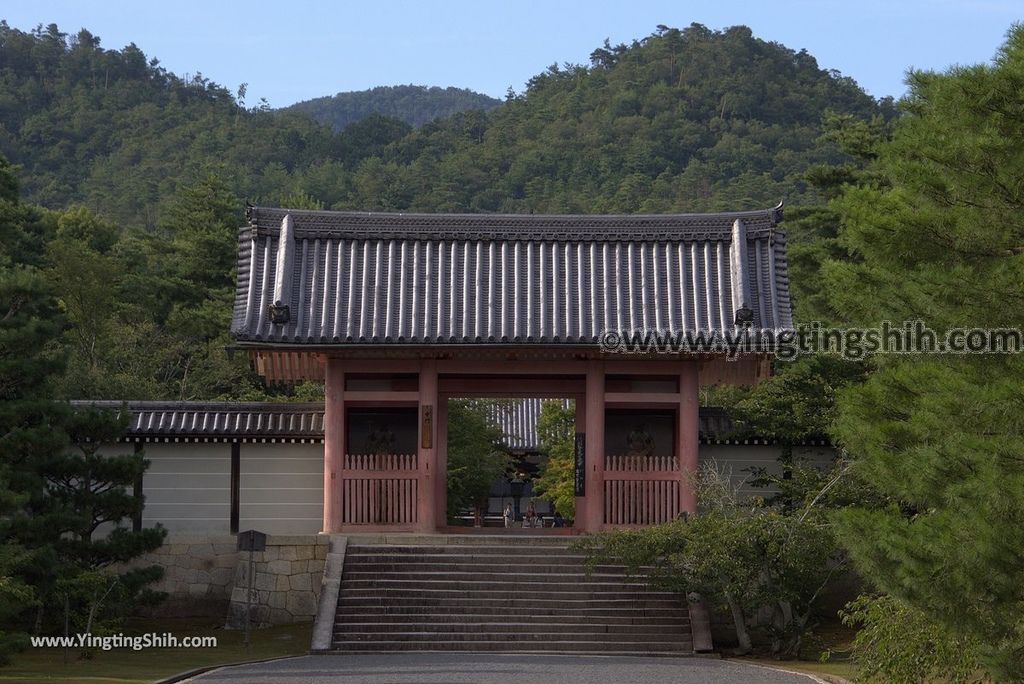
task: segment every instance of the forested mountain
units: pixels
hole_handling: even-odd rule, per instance
[[[335,95],[316,98],[291,105],[283,110],[305,114],[318,122],[329,126],[337,132],[352,124],[374,114],[402,121],[414,127],[419,127],[430,121],[467,110],[490,110],[499,105],[502,101],[468,89],[449,87],[445,88],[411,85],[381,86],[361,91],[341,92]]]
[[[819,68],[813,57],[754,37],[745,26],[715,32],[697,24],[681,30],[665,28],[631,44],[597,48],[588,66],[554,66],[530,80],[527,90],[488,112],[468,111],[414,127],[376,114],[336,132],[301,115],[245,105],[245,87],[234,93],[198,75],[187,81],[166,71],[134,45],[109,51],[88,30],[69,37],[53,25],[26,34],[0,23],[0,152],[18,166],[23,199],[53,210],[41,219],[48,243],[38,247],[73,326],[63,339],[72,352],[61,393],[79,397],[180,398],[259,396],[262,391],[242,361],[224,358],[237,227],[244,198],[254,203],[339,209],[501,212],[656,212],[767,207],[785,198],[794,218],[822,204],[821,188],[808,182],[816,167],[854,162],[823,129],[823,120],[882,121],[893,113],[891,102],[875,102],[851,80]],[[811,228],[829,223],[818,210]],[[814,250],[804,260],[814,268]]]

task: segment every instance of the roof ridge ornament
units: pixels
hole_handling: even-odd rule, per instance
[[[731,242],[729,248],[729,266],[732,289],[732,304],[735,317],[734,322],[736,326],[750,325],[753,321],[753,312],[750,307],[751,301],[750,283],[748,276],[748,251],[746,226],[742,220],[738,219],[733,222]]]
[[[273,301],[269,308],[269,315],[272,323],[276,325],[282,325],[290,321],[291,283],[293,273],[295,246],[294,223],[290,212],[282,220],[278,243]]]

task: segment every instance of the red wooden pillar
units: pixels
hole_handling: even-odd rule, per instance
[[[680,464],[680,510],[691,514],[697,511],[694,480],[699,466],[699,410],[698,361],[686,361],[683,365],[678,377],[679,391],[679,402],[677,414],[676,445],[676,454]]]
[[[436,513],[439,487],[447,486],[445,480],[438,475],[436,459],[437,419],[437,401],[438,397],[436,360],[426,359],[421,362],[419,377],[419,401],[418,460],[419,480],[417,496],[417,529],[423,532],[432,533],[436,531],[437,523]]]
[[[574,424],[576,433],[586,434],[586,394],[574,396],[575,410]],[[582,531],[585,529],[587,497],[578,495],[575,499],[575,512],[573,528],[578,531]]]
[[[435,412],[436,416],[435,425],[435,463],[434,467],[435,483],[434,493],[435,525],[447,525],[447,424],[448,418],[447,397],[438,397]]]
[[[343,360],[327,357],[325,366],[324,462],[323,521],[323,531],[329,533],[341,531],[343,515],[343,483],[341,477],[346,446],[346,432],[344,399],[345,381]]]
[[[605,381],[605,373],[604,362],[600,360],[590,360],[587,366],[585,392],[585,418],[586,424],[585,447],[585,462],[586,468],[585,479],[586,504],[583,531],[598,532],[604,524],[605,503],[604,498]]]

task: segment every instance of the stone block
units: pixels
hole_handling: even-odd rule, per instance
[[[263,572],[257,572],[255,575],[255,580],[254,585],[256,589],[267,591],[274,590],[276,587],[276,579],[275,575]]]
[[[292,562],[285,560],[275,560],[267,563],[267,572],[272,574],[285,575],[290,574],[292,570]]]
[[[290,535],[274,535],[268,538],[268,547],[271,545],[275,546],[304,545],[315,544],[318,535],[308,534],[310,535],[294,534]]]
[[[279,551],[279,558],[282,560],[286,560],[290,561],[297,560],[297,547],[293,546],[282,546]]]
[[[269,613],[269,624],[289,624],[293,622],[293,617],[287,610],[279,609],[271,609]]]
[[[212,577],[209,571],[201,569],[197,571],[197,577],[196,582],[208,585],[212,583]]]
[[[223,587],[229,585],[232,581],[234,570],[233,568],[220,567],[210,570],[210,581],[212,585]]]
[[[194,558],[208,558],[214,555],[213,545],[208,543],[204,544],[192,544],[187,547],[187,555]]]
[[[281,592],[287,592],[291,587],[290,583],[290,579],[288,575],[278,575],[277,578],[276,591]]]
[[[308,560],[314,558],[316,546],[311,545],[294,546],[296,554],[296,560]]]
[[[311,575],[308,573],[303,573],[301,574],[293,575],[290,580],[291,589],[302,591],[312,591],[312,584]]]
[[[314,554],[316,559],[321,560],[327,559],[326,558],[329,548],[327,545],[320,544],[315,547]]]
[[[203,596],[207,593],[209,585],[203,581],[198,583],[193,583],[188,585],[188,592],[189,596],[199,597]]]
[[[272,609],[285,609],[287,598],[287,593],[283,592],[272,592],[269,597],[268,604]]]
[[[223,554],[217,556],[214,560],[214,567],[234,567],[239,563],[238,554]]]
[[[286,604],[288,612],[295,616],[310,616],[316,614],[317,602],[315,597],[312,591],[293,591],[288,594],[287,604]]]

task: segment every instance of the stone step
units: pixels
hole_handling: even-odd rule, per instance
[[[542,574],[573,572],[586,572],[624,575],[628,574],[627,567],[615,565],[598,565],[590,566],[572,559],[554,559],[542,557],[517,557],[508,561],[475,557],[445,556],[431,556],[422,558],[402,557],[369,556],[362,559],[353,559],[346,557],[345,566],[346,571],[374,572],[379,571],[395,571],[414,572],[443,570],[482,573],[505,569]]]
[[[516,594],[525,592],[538,593],[553,593],[577,591],[642,594],[672,594],[639,582],[613,581],[539,581],[532,575],[509,574],[506,579],[446,579],[442,572],[424,577],[414,574],[403,574],[398,576],[375,578],[354,578],[343,575],[342,581],[344,589],[379,589],[396,590],[421,589],[425,591],[440,590],[455,590],[473,593],[478,592]]]
[[[425,594],[420,592],[411,592],[404,596],[389,595],[385,596],[375,592],[348,594],[343,588],[339,598],[339,610],[359,606],[402,607],[470,607],[486,609],[499,609],[518,608],[541,609],[557,608],[603,610],[617,608],[648,612],[655,609],[675,611],[686,611],[678,598],[638,598],[631,596],[624,598],[612,598],[599,594],[595,597],[588,595],[556,599],[548,597],[467,597],[463,592],[446,592],[450,595]]]
[[[364,534],[355,533],[348,535],[349,545],[360,547],[388,547],[399,546],[416,548],[442,546],[448,547],[511,546],[517,547],[526,546],[561,547],[566,548],[576,540],[571,536],[547,535],[509,535],[504,533],[492,534],[470,534],[439,536],[435,535],[401,534]]]
[[[380,546],[359,546],[350,544],[346,548],[346,558],[350,555],[367,555],[384,553],[395,555],[413,555],[426,554],[439,555],[486,556],[520,554],[559,556],[569,556],[585,560],[586,555],[579,551],[570,549],[567,545],[557,546],[551,545],[539,547],[517,546],[510,552],[510,545],[503,544],[497,545],[475,545],[471,546],[459,545],[415,546],[394,545]]]
[[[587,612],[556,610],[546,612],[525,609],[517,612],[502,611],[501,617],[522,624],[544,623],[554,621],[564,625],[588,625],[597,624],[609,626],[617,625],[628,626],[642,625],[689,628],[689,619],[684,613],[664,615],[609,614],[605,612]],[[391,612],[372,612],[364,607],[355,612],[339,613],[335,619],[335,625],[348,625],[358,623],[386,623],[401,624],[430,623],[434,624],[447,623],[466,625],[493,623],[495,618],[495,610],[476,612],[439,612],[430,608],[423,610],[414,609]]]
[[[647,617],[686,616],[688,611],[677,601],[641,605],[631,600],[598,602],[586,601],[561,602],[556,603],[526,600],[513,602],[509,601],[498,603],[468,600],[432,600],[422,601],[410,600],[397,602],[375,598],[349,598],[339,602],[338,615],[371,614],[414,614],[421,613],[444,614],[502,614],[513,615],[528,614],[549,615],[553,614],[591,616],[603,615],[610,616],[643,616]]]
[[[606,624],[600,620],[583,623],[563,622],[558,616],[526,622],[477,622],[470,624],[452,622],[448,623],[428,621],[404,622],[380,622],[351,619],[335,626],[335,638],[344,638],[351,633],[447,633],[473,635],[488,634],[518,634],[523,633],[573,636],[577,638],[590,638],[582,635],[606,635],[629,640],[647,639],[652,635],[667,635],[680,636],[684,634],[682,625],[666,625]]]
[[[391,571],[377,572],[367,572],[345,569],[342,580],[354,586],[376,586],[384,583],[405,584],[413,582],[429,586],[435,585],[464,587],[469,589],[491,585],[496,588],[541,585],[553,587],[586,585],[605,588],[624,587],[633,590],[659,591],[658,587],[653,587],[641,578],[627,578],[621,575],[607,574],[594,574],[589,576],[582,572],[560,574],[552,576],[539,575],[531,572],[489,572],[485,573],[430,571],[412,573]]]
[[[638,643],[642,644],[652,641],[666,642],[671,641],[686,641],[676,634],[663,634],[661,639],[649,634],[600,632],[580,634],[569,634],[538,630],[518,632],[491,632],[479,630],[467,631],[401,631],[394,630],[383,632],[344,632],[335,634],[335,639],[340,642],[392,641],[405,642],[466,641],[484,642],[489,641],[501,641],[535,643],[555,640],[562,641],[583,641],[595,643],[613,643],[621,647],[626,644]]]
[[[377,598],[398,603],[404,603],[403,599],[466,599],[491,602],[497,605],[500,601],[530,600],[535,604],[570,601],[651,601],[666,605],[677,603],[675,597],[644,592],[601,590],[594,590],[589,587],[579,587],[574,591],[565,589],[518,591],[477,589],[472,591],[459,588],[437,589],[427,589],[422,587],[394,588],[371,587],[363,588],[347,587],[343,583],[339,598]]]
[[[389,539],[389,544],[364,543],[349,538],[334,628],[334,649],[342,653],[397,651],[469,651],[539,653],[659,654],[686,655],[692,653],[689,617],[686,604],[680,595],[649,585],[642,576],[630,575],[622,565],[600,565],[588,568],[585,554],[570,548],[566,538],[485,538],[478,537],[460,544],[451,539],[445,544]]]
[[[516,641],[504,640],[473,640],[455,641],[447,640],[447,635],[440,635],[436,641],[417,641],[383,640],[376,641],[356,640],[335,641],[333,649],[340,652],[420,651],[474,651],[497,652],[535,652],[608,655],[692,655],[692,643],[683,640],[661,641],[649,641],[611,645],[607,642],[583,640]]]

